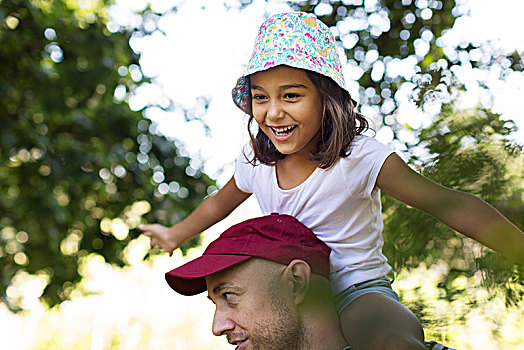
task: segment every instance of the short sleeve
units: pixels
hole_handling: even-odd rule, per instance
[[[253,179],[253,172],[254,166],[248,162],[248,158],[252,157],[253,152],[252,148],[248,142],[243,148],[236,160],[234,177],[237,188],[243,192],[248,193],[253,193],[253,189],[252,185]]]
[[[354,139],[351,153],[349,156],[353,168],[350,181],[360,189],[360,195],[367,198],[371,196],[376,184],[379,173],[385,161],[393,151],[388,147],[376,140],[366,136],[359,136]]]

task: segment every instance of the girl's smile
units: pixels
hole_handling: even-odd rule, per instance
[[[304,70],[282,65],[270,69],[252,74],[250,78],[252,101],[252,113],[260,128],[270,139],[279,152],[288,155],[299,154],[309,159],[311,151],[315,149],[322,121],[323,112],[321,99],[318,89],[311,81]]]
[[[298,126],[294,125],[292,126],[274,127],[270,127],[270,128],[273,133],[275,138],[279,141],[285,141],[289,139],[296,128]]]

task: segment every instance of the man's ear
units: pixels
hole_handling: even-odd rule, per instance
[[[293,296],[295,305],[299,304],[305,299],[307,292],[309,288],[311,273],[311,269],[309,265],[304,260],[295,259],[289,263],[285,270],[285,274],[289,279],[293,286]]]

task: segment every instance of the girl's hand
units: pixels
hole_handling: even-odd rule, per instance
[[[157,246],[169,253],[170,257],[172,255],[173,251],[179,247],[183,242],[181,242],[177,233],[175,226],[170,228],[159,224],[142,224],[137,227],[144,232],[143,234],[151,238],[151,246]]]
[[[138,229],[144,231],[144,235],[151,238],[151,246],[157,246],[172,255],[173,251],[178,248],[186,241],[204,231],[228,215],[239,205],[251,195],[238,190],[233,176],[230,181],[216,194],[208,197],[186,218],[175,225],[169,228],[159,224],[147,224],[139,225]]]

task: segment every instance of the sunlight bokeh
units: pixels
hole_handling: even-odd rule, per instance
[[[65,285],[63,290],[71,299],[51,309],[39,300],[49,278],[45,271],[35,276],[19,272],[6,292],[8,298],[24,309],[15,315],[0,302],[0,336],[5,349],[21,350],[38,349],[232,349],[224,337],[214,337],[210,330],[214,307],[204,294],[186,298],[171,290],[163,278],[166,272],[201,254],[209,242],[231,225],[260,214],[255,198],[251,198],[227,218],[204,233],[201,247],[190,249],[185,257],[177,250],[173,256],[159,255],[143,260],[149,250],[149,241],[145,236],[132,240],[122,254],[128,266],[119,268],[106,263],[99,255],[93,254],[84,257],[80,270],[83,279],[79,286]],[[284,11],[288,8],[285,2],[257,0],[244,9],[227,8],[219,1],[176,1],[178,10],[163,17],[158,24],[165,34],[156,33],[147,37],[134,37],[130,42],[133,49],[141,54],[140,67],[144,75],[154,78],[155,84],[145,84],[136,90],[129,102],[132,109],[139,110],[152,101],[162,104],[167,95],[178,105],[174,111],[167,113],[158,108],[147,108],[145,116],[158,123],[158,130],[179,140],[193,160],[195,168],[201,167],[222,186],[233,174],[233,163],[247,137],[243,115],[231,102],[230,91],[250,54],[257,30],[266,15]],[[422,266],[414,271],[401,271],[394,286],[407,306],[422,310],[430,321],[426,329],[427,337],[458,349],[522,349],[524,342],[524,305],[505,306],[502,296],[488,299],[489,294],[480,284],[480,279],[457,280],[457,289],[464,292],[452,302],[436,298],[442,294],[438,285],[441,276],[449,272],[442,263],[429,267]],[[502,51],[524,50],[523,28],[520,16],[524,11],[524,3],[516,0],[500,0],[495,7],[489,0],[459,1],[471,8],[470,15],[460,19],[444,39],[451,44],[465,39],[480,42],[489,40]],[[465,68],[457,73],[469,90],[460,101],[465,108],[482,103],[515,122],[522,129],[513,136],[524,141],[524,116],[519,103],[524,95],[524,74],[513,73],[501,81],[499,71],[472,72]],[[138,202],[131,205],[123,218],[102,218],[100,230],[122,241],[140,223],[143,214],[149,211],[149,202]],[[174,3],[161,0],[119,0],[110,12],[113,19],[121,25],[133,25],[133,11],[148,5],[162,13]],[[418,127],[428,122],[427,116],[408,102],[410,91],[401,91],[405,96],[405,104],[400,106],[398,120],[402,124]],[[61,244],[62,255],[76,254],[81,236],[73,231]],[[186,122],[185,111],[189,109],[199,110],[208,130],[198,121]],[[385,144],[392,139],[391,129],[383,128],[375,136]],[[494,98],[486,98],[475,79],[480,79],[491,89]],[[22,265],[27,257],[20,252],[15,258]],[[13,16],[6,25],[17,27]],[[202,101],[210,103],[206,111],[201,108]],[[472,299],[481,306],[470,308]],[[80,7],[88,5],[89,1],[81,1]],[[347,68],[345,72],[348,77],[353,73]],[[357,88],[350,80],[349,87]]]
[[[163,96],[169,96],[179,107],[173,112],[166,112],[158,108],[151,108],[146,111],[146,116],[158,123],[158,130],[179,140],[193,158],[200,161],[208,175],[218,179],[219,184],[225,184],[233,172],[232,165],[247,137],[244,114],[231,103],[231,90],[251,55],[256,34],[266,15],[288,11],[290,6],[284,1],[254,0],[252,4],[241,10],[224,6],[222,1],[211,2],[202,0],[188,2],[169,2],[177,5],[177,11],[165,14],[158,24],[165,34],[155,33],[150,36],[131,38],[131,45],[134,50],[141,53],[141,68],[146,76],[154,77],[155,86],[147,85],[137,91],[130,101],[132,108],[139,109],[153,101],[159,102]],[[453,29],[445,34],[443,39],[447,45],[456,45],[462,42],[488,43],[502,52],[524,50],[524,39],[518,13],[524,12],[524,4],[516,0],[502,0],[494,8],[487,0],[477,1],[462,0],[457,2],[460,6],[469,8],[469,14],[458,19]],[[481,102],[506,118],[514,120],[521,130],[513,135],[515,139],[524,139],[524,119],[518,102],[524,91],[524,75],[516,72],[500,80],[500,71],[476,71],[464,66],[456,72],[469,91],[461,97],[462,108],[469,108]],[[414,125],[429,117],[416,108],[410,100],[413,91],[406,89],[404,101],[398,113],[404,120]],[[117,1],[119,11],[113,11],[117,22],[128,23],[133,8],[140,8],[149,2],[145,0],[136,0],[131,2]],[[202,97],[210,103],[207,112],[200,117],[209,127],[208,133],[199,121],[187,122],[184,118],[184,109],[195,108]],[[355,81],[363,73],[355,72],[341,56],[348,87],[358,100],[358,86]],[[382,127],[376,136],[382,143],[389,143],[392,139],[391,131]],[[398,69],[405,74],[413,69],[408,59],[398,63]],[[489,88],[494,97],[487,96],[478,84],[478,79]],[[169,8],[161,1],[151,1],[152,7]]]
[[[166,272],[202,254],[205,246],[231,225],[260,214],[255,201],[251,198],[226,219],[205,232],[202,246],[188,251],[187,256],[183,257],[178,249],[170,258],[165,253],[143,262],[143,258],[149,250],[149,240],[145,237],[140,237],[132,241],[124,251],[125,259],[129,265],[121,269],[107,264],[99,255],[91,254],[85,258],[80,268],[83,280],[77,289],[71,291],[71,299],[50,310],[37,299],[45,285],[45,276],[20,276],[15,283],[25,311],[19,314],[13,314],[0,303],[0,336],[6,349],[20,350],[39,349],[84,349],[95,350],[118,349],[181,349],[185,350],[232,349],[224,337],[214,337],[210,331],[215,306],[206,298],[205,293],[189,297],[179,295],[169,288],[163,276]],[[426,339],[438,341],[458,349],[522,349],[524,338],[521,328],[524,323],[524,305],[505,306],[502,296],[489,299],[490,293],[481,286],[481,277],[457,280],[455,288],[464,291],[451,302],[436,298],[444,293],[439,287],[440,278],[449,272],[446,263],[437,263],[430,267],[422,266],[412,271],[402,271],[393,286],[408,307],[418,310],[424,317]],[[479,305],[472,309],[471,302]]]
[[[210,333],[214,309],[213,305],[204,294],[188,297],[177,294],[165,282],[164,273],[200,255],[207,245],[229,226],[259,214],[256,204],[250,200],[241,206],[225,220],[205,232],[202,247],[191,249],[183,257],[178,249],[171,258],[166,254],[143,260],[150,247],[148,238],[143,236],[131,241],[124,252],[124,257],[129,266],[119,268],[106,263],[100,255],[92,254],[84,258],[79,269],[83,279],[79,286],[70,292],[70,300],[52,309],[48,308],[38,300],[46,284],[44,276],[30,276],[24,273],[17,276],[9,293],[14,298],[21,298],[21,304],[25,310],[18,314],[12,314],[4,305],[0,303],[0,335],[4,349],[22,350],[27,349],[174,349],[232,349],[224,337],[219,338]]]

